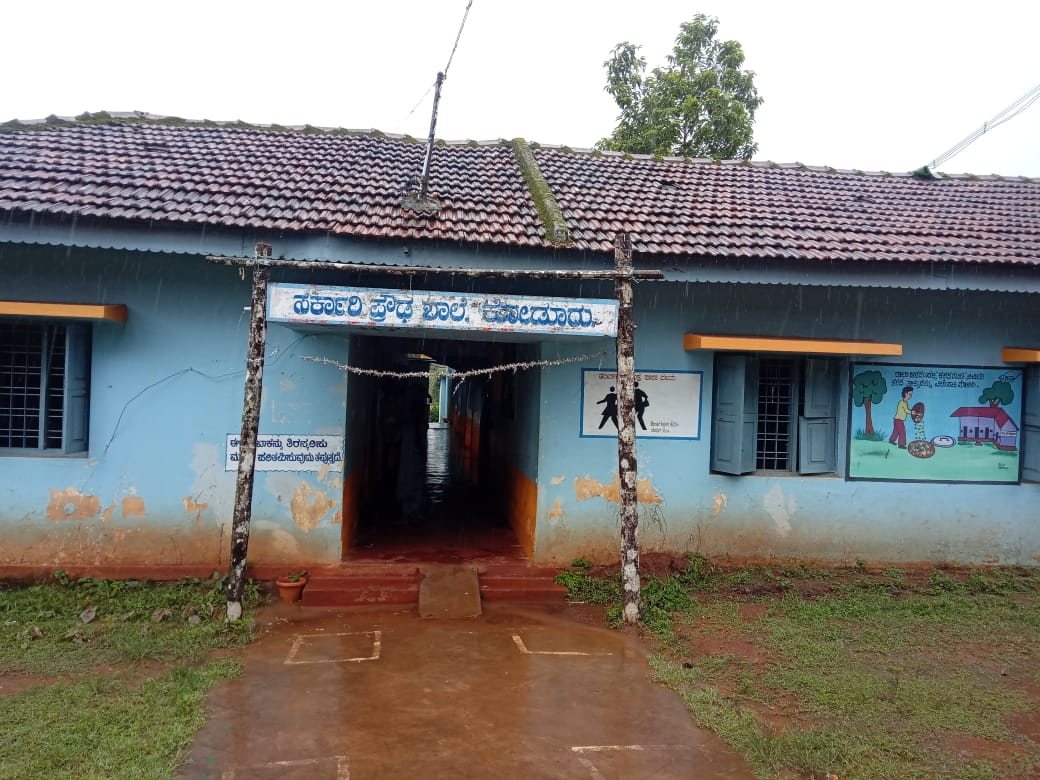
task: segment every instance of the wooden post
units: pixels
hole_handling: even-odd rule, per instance
[[[258,265],[253,268],[253,283],[241,432],[239,439],[239,453],[227,588],[227,621],[232,622],[241,619],[245,567],[249,536],[254,478],[254,469],[261,397],[266,338],[267,302],[267,288],[270,272],[267,267]]]
[[[617,364],[618,449],[620,487],[619,508],[621,532],[621,550],[623,617],[625,624],[635,624],[640,616],[640,592],[638,526],[635,409],[634,339],[631,238],[628,234],[620,233],[615,237],[616,294],[619,304],[617,337],[616,342]]]

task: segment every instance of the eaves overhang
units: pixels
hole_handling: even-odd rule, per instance
[[[252,256],[256,243],[272,244],[275,257],[304,261],[362,262],[395,266],[484,267],[545,268],[549,264],[560,267],[581,268],[611,268],[614,260],[609,254],[566,249],[543,250],[526,247],[490,247],[420,240],[359,238],[320,233],[299,233],[207,227],[203,228],[100,220],[66,220],[8,215],[0,225],[0,243],[38,245],[206,256]],[[956,290],[1040,294],[1040,261],[1009,264],[956,262],[838,261],[777,258],[747,259],[711,257],[679,257],[644,253],[636,255],[636,267],[663,270],[665,283],[786,285],[791,286],[902,289],[941,291]],[[640,284],[661,284],[647,280]]]

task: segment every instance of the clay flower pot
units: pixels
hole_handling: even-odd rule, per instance
[[[302,573],[286,576],[275,581],[279,591],[280,600],[287,603],[291,603],[299,601],[302,597],[302,591],[307,582],[306,572],[300,572]]]

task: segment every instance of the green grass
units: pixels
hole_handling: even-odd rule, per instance
[[[222,579],[189,580],[167,583],[81,579],[73,582],[61,576],[57,581],[25,588],[0,589],[0,674],[54,675],[73,672],[89,666],[147,661],[199,660],[212,648],[240,646],[250,641],[252,626],[247,619],[231,625],[225,622],[225,597]],[[260,595],[251,584],[246,593],[247,605],[259,604]]]
[[[71,684],[57,684],[30,688],[16,695],[0,696],[0,722],[5,723],[0,740],[0,778],[171,778],[184,749],[204,721],[203,698],[213,682],[240,674],[241,667],[235,660],[220,659],[196,668],[184,667],[135,683],[124,677],[84,677]]]
[[[831,571],[810,565],[756,566],[725,572],[696,557],[687,570],[665,584],[649,579],[645,586],[653,606],[643,613],[644,627],[657,648],[652,661],[653,677],[677,691],[702,727],[710,728],[750,761],[760,778],[787,776],[879,780],[900,777],[978,779],[1040,776],[1040,745],[1011,730],[1008,717],[1040,706],[1024,692],[1040,678],[1040,571],[1004,568],[907,572],[896,568],[872,573],[864,566]],[[963,758],[954,749],[966,736],[1002,743],[1013,754],[1005,761]],[[706,656],[694,647],[699,636],[722,648]],[[684,606],[674,587],[685,588],[689,602]]]
[[[0,695],[0,778],[171,778],[183,751],[205,719],[200,702],[214,681],[239,674],[241,665],[232,659],[208,660],[210,650],[246,645],[255,636],[251,618],[229,626],[224,620],[226,600],[222,578],[161,583],[83,579],[72,581],[60,574],[54,582],[26,587],[0,587],[0,675],[35,675],[34,684],[18,693]],[[255,607],[262,598],[252,583],[246,587],[246,608]]]

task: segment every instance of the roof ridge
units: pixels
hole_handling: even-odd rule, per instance
[[[520,137],[512,142],[515,158],[540,218],[547,238],[553,245],[572,245],[573,241],[570,228],[565,219],[551,187],[539,168],[536,158],[531,147]]]
[[[148,124],[167,127],[206,127],[249,131],[380,138],[410,143],[426,143],[408,134],[388,133],[375,128],[361,129],[320,126],[247,123],[241,120],[190,119],[141,111],[121,112],[98,111],[72,116],[50,115],[42,119],[13,119],[0,123],[0,132],[94,125],[119,124]],[[843,169],[821,165],[809,165],[799,162],[778,163],[770,160],[736,160],[652,155],[524,141],[529,150],[542,149],[564,153],[676,164],[732,166],[763,168],[795,169],[807,172],[848,176],[913,178],[912,171],[867,171],[859,169]],[[996,174],[948,173],[935,171],[936,181],[994,181],[1031,184],[1040,183],[1040,177]],[[452,147],[465,146],[515,146],[516,139],[476,139],[435,140],[436,145]]]
[[[780,163],[770,160],[751,160],[666,156],[552,144],[539,144],[532,141],[531,148],[594,157],[610,157],[628,160],[678,164],[728,166],[733,167],[740,166],[757,168],[790,169],[814,173],[887,178],[915,178],[913,171],[870,171],[862,169],[838,168],[826,165],[810,165],[797,161]],[[1036,184],[1040,182],[1040,177],[998,174],[949,173],[934,170],[935,180],[995,181]]]
[[[389,133],[375,128],[351,128],[309,125],[284,125],[276,123],[251,123],[240,120],[225,120],[195,119],[137,111],[127,112],[100,112],[88,112],[75,116],[50,115],[41,119],[13,119],[0,123],[0,132],[97,125],[144,124],[164,127],[213,128],[294,134],[324,134],[338,136],[373,137],[412,143],[426,143],[425,139],[420,139],[408,134]],[[436,139],[435,144],[442,146],[506,146],[512,143],[503,138],[474,140],[470,139]]]

